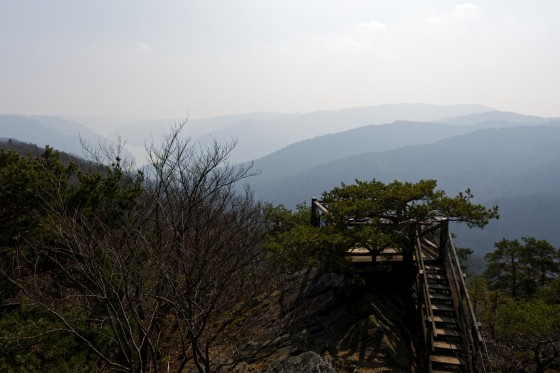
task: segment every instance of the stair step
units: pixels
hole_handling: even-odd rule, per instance
[[[452,356],[436,355],[431,355],[430,357],[430,361],[433,362],[444,364],[455,365],[463,365],[461,361],[461,360],[456,357]]]
[[[441,305],[447,305],[453,307],[453,304],[452,299],[445,298],[431,298],[431,302],[432,304]]]
[[[451,288],[447,285],[434,283],[435,284],[428,284],[428,288],[431,289],[448,290]]]
[[[429,293],[430,299],[435,300],[447,300],[452,301],[453,299],[451,295],[452,294],[442,293]]]
[[[448,280],[447,276],[442,274],[427,273],[427,276],[428,280]]]
[[[443,271],[445,271],[444,267],[441,265],[437,264],[433,263],[435,264],[425,264],[425,266],[424,266],[426,270]]]
[[[455,309],[451,306],[446,304],[436,304],[432,303],[431,306],[432,310],[436,311],[440,311],[453,312],[454,310]]]
[[[434,341],[434,346],[435,348],[453,350],[463,350],[463,348],[462,344],[456,342],[448,341],[436,341],[438,340]]]
[[[430,355],[430,360],[432,363],[436,363],[454,365],[463,365],[463,364],[460,359],[454,356],[436,355]]]
[[[434,315],[433,317],[433,321],[437,323],[456,324],[457,322],[457,321],[454,317],[441,315]]]
[[[457,329],[453,328],[436,328],[436,332],[438,336],[443,336],[460,337],[461,335]]]
[[[423,257],[424,261],[431,260],[436,260],[438,259],[438,255],[434,253],[424,252],[422,254],[422,259]]]

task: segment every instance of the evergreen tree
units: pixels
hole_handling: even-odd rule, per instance
[[[559,250],[554,248],[551,244],[544,240],[538,240],[533,237],[522,237],[522,244],[517,240],[511,240],[503,239],[495,244],[495,250],[486,255],[487,267],[485,274],[491,288],[508,292],[514,297],[521,296],[527,297],[535,294],[539,288],[543,288],[555,278],[560,271]]]
[[[342,185],[322,194],[322,202],[328,206],[328,214],[323,215],[322,222],[323,228],[317,229],[309,226],[310,217],[302,226],[296,226],[291,229],[270,237],[269,245],[285,251],[290,250],[298,255],[303,262],[322,265],[331,264],[344,265],[343,256],[344,252],[353,247],[367,248],[374,256],[388,246],[401,249],[405,255],[411,256],[415,238],[415,231],[418,223],[437,218],[441,218],[464,223],[471,227],[484,227],[490,219],[498,217],[497,207],[488,208],[471,202],[473,197],[469,190],[452,197],[447,196],[444,191],[436,190],[437,182],[433,180],[422,180],[416,183],[395,181],[388,184],[375,180],[363,182],[358,180],[352,185]],[[301,257],[307,255],[307,261]]]
[[[519,293],[519,285],[520,279],[526,272],[526,265],[523,261],[524,256],[523,247],[517,240],[508,240],[504,238],[495,244],[495,250],[485,256],[487,263],[487,269],[485,273],[491,288],[505,290],[515,298]]]
[[[524,245],[524,258],[532,275],[532,277],[539,287],[543,287],[557,277],[560,270],[560,250],[556,249],[547,240],[538,240],[533,237],[523,237]]]

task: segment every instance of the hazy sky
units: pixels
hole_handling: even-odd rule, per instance
[[[560,0],[476,0],[472,2],[445,0],[278,0],[159,0],[0,0],[0,113],[113,116],[145,119],[198,117],[256,111],[299,112],[390,103],[417,102],[440,104],[479,103],[501,109],[546,116],[560,116]]]

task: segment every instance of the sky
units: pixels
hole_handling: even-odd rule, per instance
[[[264,111],[279,112],[300,112],[394,103],[483,104],[497,109],[544,116],[560,116],[560,0],[476,0],[472,2],[445,0],[280,0],[153,0],[0,0],[0,113],[89,116],[144,119],[171,118],[200,118],[218,115]]]

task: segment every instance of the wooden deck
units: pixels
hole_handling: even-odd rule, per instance
[[[345,256],[350,262],[355,263],[373,263],[373,257],[372,252],[365,248],[354,248],[347,250]],[[375,262],[403,262],[403,256],[400,251],[394,248],[387,248],[380,252],[375,255]]]

